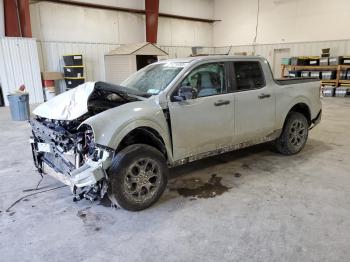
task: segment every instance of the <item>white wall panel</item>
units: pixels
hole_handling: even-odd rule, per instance
[[[166,13],[178,15],[203,18],[209,19],[213,18],[214,14],[214,1],[212,0],[159,0],[159,12]]]
[[[83,54],[84,72],[84,76],[86,79],[86,81],[105,81],[104,60],[104,54],[105,54],[119,46],[118,44],[87,43],[75,43],[43,41],[37,41],[38,49],[40,52],[41,67],[42,71],[54,71],[63,72],[63,68],[64,64],[63,59],[63,55],[68,54]],[[60,81],[60,91],[65,90],[65,85],[64,81]]]
[[[146,40],[145,29],[145,15],[114,11],[80,7],[47,2],[39,2],[30,4],[31,20],[33,36],[39,40],[46,41],[110,43],[129,44],[127,43],[143,42]],[[177,46],[182,45],[193,46],[212,46],[212,41],[213,25],[208,23],[160,17],[158,31],[158,44],[162,45]],[[171,1],[171,6],[165,10],[180,15],[191,14],[194,16],[199,16],[200,10],[204,9],[203,17],[208,15],[213,12],[211,0],[196,0],[196,2],[201,8],[196,9],[191,1],[187,1],[181,0],[180,2],[176,1]],[[201,5],[200,1],[204,1]]]
[[[324,41],[350,38],[350,30],[348,30],[348,15],[350,11],[350,0],[338,0],[334,1],[324,0],[260,0],[260,6],[258,32],[256,42],[259,44],[278,43],[282,42],[289,43],[293,42]],[[214,0],[214,6],[215,18],[222,21],[214,23],[213,36],[214,46],[232,45],[248,45],[252,44],[255,36],[258,4],[258,0],[250,0],[246,1],[238,0]]]
[[[124,44],[136,42],[143,42],[145,39],[145,16],[140,14],[133,14],[129,13],[74,6],[48,2],[38,2],[30,5],[30,9],[32,21],[32,28],[33,36],[43,41],[83,42],[108,43],[120,43]]]
[[[26,87],[26,90],[29,94],[29,101],[31,104],[43,102],[43,92],[41,80],[38,53],[35,39],[27,38],[18,38],[2,37],[0,40],[0,80],[5,100],[5,105],[8,105],[7,95],[16,91],[23,83]]]
[[[265,57],[270,63],[272,65],[273,61],[274,51],[276,49],[290,48],[290,56],[321,56],[321,50],[325,48],[330,48],[331,56],[350,55],[350,40],[336,40],[332,41],[307,42],[297,43],[287,43],[275,44],[255,45],[255,54]],[[245,52],[249,55],[252,55],[254,51],[253,45],[240,45],[238,46],[232,46],[230,50],[230,54],[232,55],[239,52]],[[226,53],[230,47],[215,47],[215,53],[218,54]]]
[[[209,23],[189,21],[185,20],[175,19],[160,17],[159,19],[158,32],[158,41],[157,41],[159,45],[176,46],[212,46],[212,35],[213,25]]]
[[[170,58],[168,59],[175,58],[182,58],[190,56],[192,53],[192,47],[190,46],[159,46],[169,54],[167,57],[162,58],[160,59],[165,59]],[[210,55],[215,53],[215,49],[212,47],[202,47],[200,53],[202,54],[206,54]]]
[[[113,6],[120,7],[129,8],[140,9],[144,9],[144,0],[67,0],[70,1],[77,1],[81,2],[88,3],[96,4]]]

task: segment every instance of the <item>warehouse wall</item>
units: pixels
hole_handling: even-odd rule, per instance
[[[45,2],[31,4],[30,9],[31,13],[33,37],[45,41],[80,42],[85,42],[123,44],[145,41],[145,16],[137,14],[89,8],[85,8]],[[212,46],[212,32],[213,28],[212,24],[200,22],[187,21],[178,19],[159,18],[158,44],[163,45]],[[160,11],[169,13],[206,18],[211,18],[213,15],[213,0],[198,0],[190,1],[180,0],[176,1],[172,0],[160,0]],[[144,1],[139,0],[127,1],[118,1],[106,0],[102,1],[84,0],[86,2],[90,2],[140,9],[144,9]]]
[[[160,12],[178,15],[210,19],[214,17],[214,0],[160,0],[159,4],[159,8]]]
[[[145,6],[144,3],[146,1],[142,0],[67,0],[70,1],[80,2],[98,4],[105,5],[121,7],[125,8],[144,9]]]
[[[119,46],[118,44],[90,43],[59,42],[55,41],[43,41],[37,40],[37,46],[39,57],[40,67],[42,71],[62,71],[64,64],[62,57],[65,54],[81,53],[83,56],[85,69],[84,73],[87,81],[105,81],[105,73],[104,54],[105,54]],[[169,54],[169,56],[160,58],[164,59],[168,58],[187,57],[191,54],[191,47],[187,46],[159,46]],[[214,53],[214,48],[204,48],[202,52],[209,54]],[[63,81],[59,81],[59,87],[61,91],[65,90],[65,85]]]
[[[85,74],[87,81],[105,80],[104,54],[123,44],[145,41],[145,16],[131,13],[77,7],[46,2],[32,3],[30,7],[33,35],[37,40],[41,71],[62,71],[63,64],[62,55],[72,53],[82,53],[84,58]],[[212,24],[160,17],[159,21],[158,36],[158,44],[169,53],[169,58],[190,56],[191,52],[191,46],[212,46]],[[214,14],[213,0],[160,0],[160,12],[205,18],[212,18]],[[78,1],[139,9],[144,9],[144,0],[127,1],[123,0],[80,0]],[[212,53],[214,48],[206,48],[205,53]],[[60,88],[64,89],[64,83],[60,80]]]
[[[44,2],[40,2],[30,5],[31,18],[33,37],[45,41],[80,42],[113,43],[123,43],[142,42],[145,38],[145,17],[141,15],[89,8],[84,8],[73,6]]]
[[[350,31],[348,28],[348,17],[350,10],[350,0],[338,0],[334,1],[324,0],[260,0],[260,10],[257,43],[261,44],[315,41],[350,39]],[[245,45],[252,44],[254,39],[255,33],[258,0],[215,0],[214,7],[214,14],[216,19],[220,19],[223,21],[214,23],[213,34],[213,46],[238,45]]]
[[[7,95],[16,92],[21,85],[24,84],[29,95],[29,103],[34,104],[44,102],[43,96],[40,73],[38,54],[35,39],[27,38],[5,37],[0,37],[0,81],[2,90],[4,95],[5,105],[8,106]]]
[[[221,54],[229,52],[232,55],[244,52],[250,55],[254,53],[257,55],[265,57],[269,62],[273,71],[279,73],[274,77],[280,77],[280,61],[274,61],[274,55],[276,50],[289,50],[289,56],[320,56],[322,48],[330,48],[330,52],[331,56],[350,55],[350,40],[332,40],[330,41],[301,42],[290,43],[274,44],[259,44],[254,46],[252,45],[227,46],[225,47],[215,47],[213,52],[217,54]]]

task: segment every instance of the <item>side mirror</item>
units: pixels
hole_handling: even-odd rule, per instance
[[[191,99],[195,99],[197,97],[197,93],[198,93],[196,89],[191,87],[192,86],[181,86],[178,90],[178,95],[173,96],[174,100],[177,101],[182,101]]]

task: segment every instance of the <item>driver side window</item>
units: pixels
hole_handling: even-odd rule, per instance
[[[222,94],[227,92],[225,82],[225,68],[223,63],[211,63],[209,64],[201,65],[196,68],[184,79],[180,85],[179,92],[181,89],[182,94],[178,94],[181,96],[185,96],[188,100],[188,98],[196,98]]]

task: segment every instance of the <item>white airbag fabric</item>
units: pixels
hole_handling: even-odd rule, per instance
[[[83,115],[88,112],[87,103],[89,95],[94,91],[95,82],[87,82],[61,94],[40,105],[36,107],[33,113],[38,116],[50,119],[61,120],[73,120]]]

